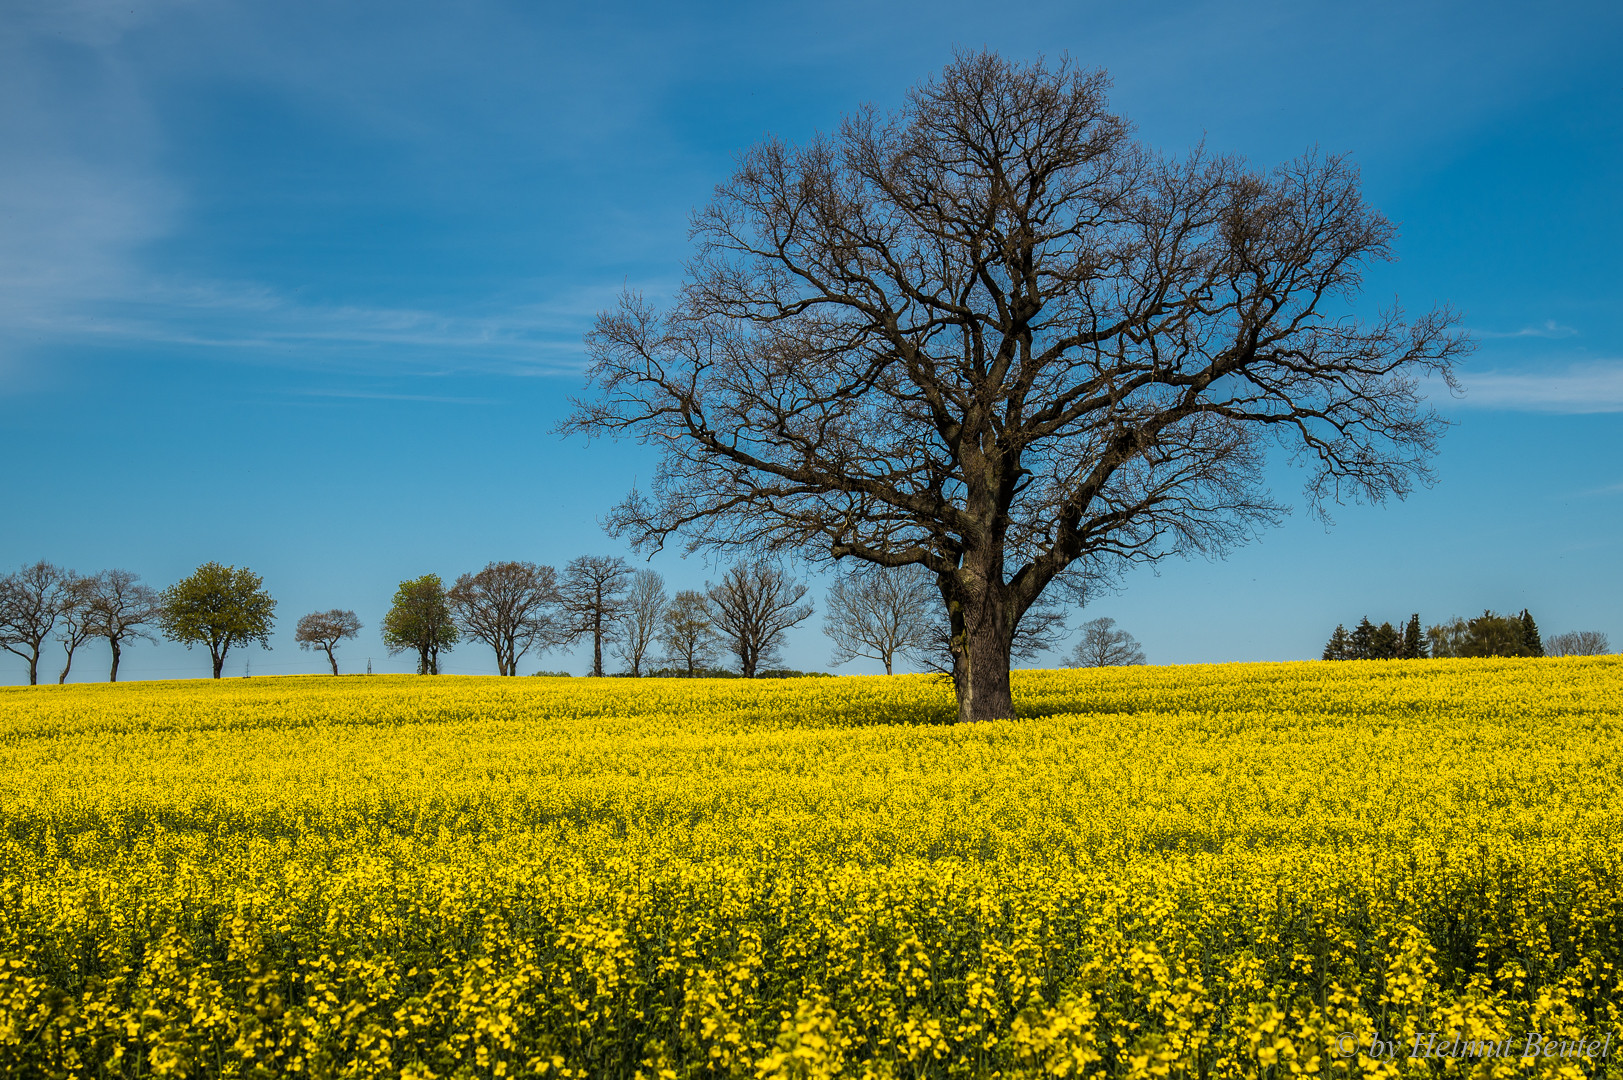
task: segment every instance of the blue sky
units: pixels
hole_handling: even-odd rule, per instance
[[[368,627],[341,654],[345,666],[407,671],[408,658],[387,658],[375,630],[401,578],[475,570],[493,558],[562,563],[583,552],[625,552],[596,523],[654,461],[639,446],[559,441],[550,431],[581,385],[582,333],[625,284],[666,296],[688,251],[687,216],[730,171],[733,154],[772,132],[799,142],[865,101],[888,107],[962,48],[992,47],[1019,59],[1064,53],[1114,76],[1113,103],[1152,145],[1177,152],[1197,141],[1269,165],[1314,145],[1355,156],[1370,200],[1403,226],[1398,261],[1370,275],[1364,306],[1456,304],[1482,345],[1462,370],[1467,397],[1438,403],[1455,423],[1436,462],[1440,483],[1396,505],[1342,508],[1331,529],[1302,512],[1230,558],[1140,571],[1073,621],[1108,614],[1139,637],[1153,663],[1315,657],[1335,623],[1530,607],[1544,630],[1601,629],[1623,647],[1623,211],[1623,10],[1614,4],[1021,4],[649,4],[212,2],[9,0],[0,22],[0,567],[45,558],[84,572],[123,566],[161,587],[208,559],[253,567],[281,603],[274,650],[249,655],[255,674],[320,670],[320,657],[294,648],[291,626],[307,610],[353,607]],[[126,653],[125,677],[206,675],[208,657],[167,643]],[[794,633],[785,658],[796,667],[827,666],[819,616]],[[668,553],[653,562],[675,588],[698,585],[718,570]],[[488,653],[467,645],[450,655],[449,671],[494,672]],[[91,649],[75,676],[105,678],[105,648]],[[582,655],[551,655],[525,666],[586,670]],[[22,680],[22,662],[2,657],[0,681]],[[1293,494],[1301,480],[1282,468],[1275,490]]]

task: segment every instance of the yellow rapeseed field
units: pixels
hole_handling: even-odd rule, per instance
[[[769,1077],[1623,1075],[1623,660],[1600,658],[1267,664],[1016,673],[1017,721],[954,727],[949,686],[926,676],[768,681],[321,677],[0,689],[0,1073],[9,1076]]]

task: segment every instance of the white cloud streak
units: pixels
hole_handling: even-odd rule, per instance
[[[443,367],[518,375],[578,373],[583,363],[581,336],[595,312],[612,304],[614,288],[577,288],[543,303],[486,306],[487,310],[453,313],[408,308],[304,305],[257,286],[147,285],[120,296],[107,296],[78,306],[46,305],[7,312],[7,322],[29,336],[113,347],[163,346],[215,352],[234,360],[300,367],[371,367],[382,361],[392,366]]]
[[[1481,339],[1523,339],[1527,338],[1553,340],[1578,336],[1578,331],[1574,328],[1559,324],[1553,320],[1548,320],[1541,325],[1524,327],[1513,331],[1499,331],[1476,329],[1469,330],[1472,336]]]
[[[1492,410],[1580,415],[1623,412],[1623,360],[1608,360],[1571,364],[1564,368],[1520,372],[1490,371],[1464,377],[1465,394],[1456,402],[1461,406]]]

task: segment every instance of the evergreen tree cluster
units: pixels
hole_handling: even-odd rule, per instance
[[[1428,654],[1418,615],[1413,613],[1401,633],[1388,621],[1376,627],[1366,615],[1350,633],[1339,623],[1321,655],[1324,660],[1413,659],[1425,658]]]
[[[1545,652],[1537,625],[1526,608],[1518,615],[1501,615],[1485,610],[1481,616],[1470,620],[1457,617],[1446,623],[1431,626],[1422,633],[1419,614],[1412,614],[1401,634],[1389,622],[1376,626],[1365,616],[1350,634],[1343,625],[1337,625],[1322,654],[1324,660],[1413,659],[1431,657],[1491,657],[1544,656]]]

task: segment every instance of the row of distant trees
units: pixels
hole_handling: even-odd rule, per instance
[[[740,674],[751,678],[776,661],[786,632],[812,615],[814,605],[804,600],[809,588],[772,561],[757,559],[735,563],[717,583],[669,594],[662,576],[651,569],[636,570],[619,557],[591,555],[572,560],[560,574],[554,567],[521,561],[493,562],[477,573],[460,575],[448,588],[439,575],[429,574],[400,583],[384,621],[382,637],[392,653],[416,652],[419,674],[438,674],[440,656],[464,641],[479,641],[494,651],[500,676],[515,675],[524,656],[590,643],[593,675],[605,675],[605,654],[619,656],[631,676],[642,676],[657,664],[667,665],[666,673],[693,675],[704,672],[723,649],[736,660]],[[322,618],[334,626],[350,612],[328,612]]]
[[[669,595],[659,573],[634,569],[618,557],[584,556],[569,563],[561,574],[549,566],[520,562],[491,563],[477,574],[460,576],[449,588],[434,574],[400,583],[382,633],[392,652],[417,652],[419,673],[438,673],[439,654],[466,640],[479,640],[495,652],[499,675],[515,675],[525,654],[590,642],[593,675],[603,676],[605,651],[623,661],[625,674],[707,675],[719,652],[728,654],[744,677],[755,677],[777,662],[785,634],[813,614],[807,586],[767,559],[736,562],[717,583]],[[823,631],[832,641],[834,666],[863,657],[880,661],[889,675],[902,659],[934,671],[951,671],[951,642],[932,576],[914,567],[891,569],[865,566],[836,578],[827,592]],[[1076,667],[1144,663],[1144,656],[1136,641],[1108,618],[1089,622],[1069,663]],[[1065,611],[1054,604],[1030,611],[1015,638],[1015,656],[1026,660],[1055,645],[1065,633]],[[330,612],[323,618],[332,625],[348,612]]]
[[[927,670],[949,674],[952,660],[951,632],[933,575],[919,567],[884,568],[867,564],[837,578],[827,592],[824,631],[834,642],[833,664],[839,665],[862,656],[881,661],[888,675],[901,658]],[[1146,658],[1137,640],[1107,617],[1083,623],[1081,636],[1066,662],[1068,666],[1083,667],[1143,664]],[[1066,608],[1051,600],[1040,600],[1027,613],[1014,634],[1010,658],[1027,661],[1058,644],[1066,634]]]
[[[106,639],[111,651],[110,681],[116,682],[124,648],[137,641],[155,641],[157,634],[188,645],[203,644],[210,650],[214,678],[220,677],[227,652],[236,645],[256,642],[267,646],[277,603],[262,589],[262,580],[247,569],[206,563],[186,579],[160,591],[141,583],[138,575],[118,568],[86,576],[42,560],[0,578],[0,647],[27,661],[30,685],[38,683],[45,647],[53,641],[61,644],[64,653],[58,683],[66,682],[79,649],[91,639]]]
[[[658,572],[634,569],[618,557],[582,556],[558,573],[553,567],[527,562],[493,562],[477,573],[460,575],[448,589],[434,573],[400,583],[381,632],[390,653],[416,652],[419,673],[438,674],[440,655],[464,640],[479,640],[494,650],[500,675],[516,675],[523,656],[590,641],[593,675],[604,675],[605,650],[615,651],[638,676],[655,657],[691,676],[713,663],[719,650],[730,652],[747,678],[776,661],[785,633],[812,615],[807,586],[770,561],[757,559],[734,564],[718,583],[669,595]],[[136,641],[155,641],[157,636],[210,651],[212,676],[219,679],[231,649],[252,644],[268,647],[277,604],[251,569],[208,563],[161,592],[140,582],[138,575],[118,569],[85,576],[42,561],[0,578],[0,646],[27,661],[30,684],[37,684],[47,645],[57,641],[65,651],[58,683],[67,681],[77,651],[91,638],[104,638],[111,647],[110,681],[116,681],[123,650]],[[354,611],[335,608],[302,616],[294,635],[301,648],[323,651],[333,674],[339,674],[337,649],[363,628]]]
[[[516,675],[524,658],[589,642],[594,676],[605,674],[605,657],[621,660],[625,674],[702,675],[726,655],[745,678],[774,669],[786,634],[813,614],[806,584],[769,559],[737,562],[715,583],[671,594],[657,571],[634,568],[619,557],[588,555],[573,560],[562,569],[524,561],[493,562],[448,584],[436,573],[400,582],[380,631],[391,654],[415,653],[420,674],[438,674],[441,655],[464,643],[479,642],[493,651],[500,676]],[[123,649],[137,641],[171,640],[208,649],[213,677],[220,678],[231,649],[254,644],[268,648],[277,604],[251,569],[210,562],[165,590],[152,589],[127,570],[108,570],[87,577],[42,561],[0,578],[0,645],[28,661],[30,683],[37,683],[46,645],[56,640],[65,651],[58,682],[66,682],[77,650],[90,638],[105,638],[112,650],[111,680],[116,682]],[[950,632],[932,576],[916,568],[886,569],[867,566],[837,577],[828,591],[823,631],[832,640],[834,666],[869,657],[882,663],[888,675],[904,660],[927,670],[951,671]],[[1108,619],[1096,619],[1083,625],[1081,639],[1067,661],[1072,667],[1142,664],[1145,656],[1135,639]],[[302,615],[293,635],[300,648],[322,652],[334,676],[339,673],[338,649],[364,628],[354,610],[335,608]],[[1055,646],[1065,634],[1066,610],[1050,603],[1029,611],[1015,636],[1014,657],[1025,660]]]
[[[1604,655],[1611,650],[1605,634],[1594,631],[1578,631],[1542,637],[1534,617],[1524,608],[1519,615],[1503,615],[1487,610],[1474,619],[1456,617],[1444,623],[1429,626],[1422,632],[1419,614],[1412,614],[1401,633],[1389,621],[1375,627],[1366,615],[1350,633],[1338,624],[1323,652],[1323,660],[1400,659],[1463,657],[1527,657],[1582,655]]]

